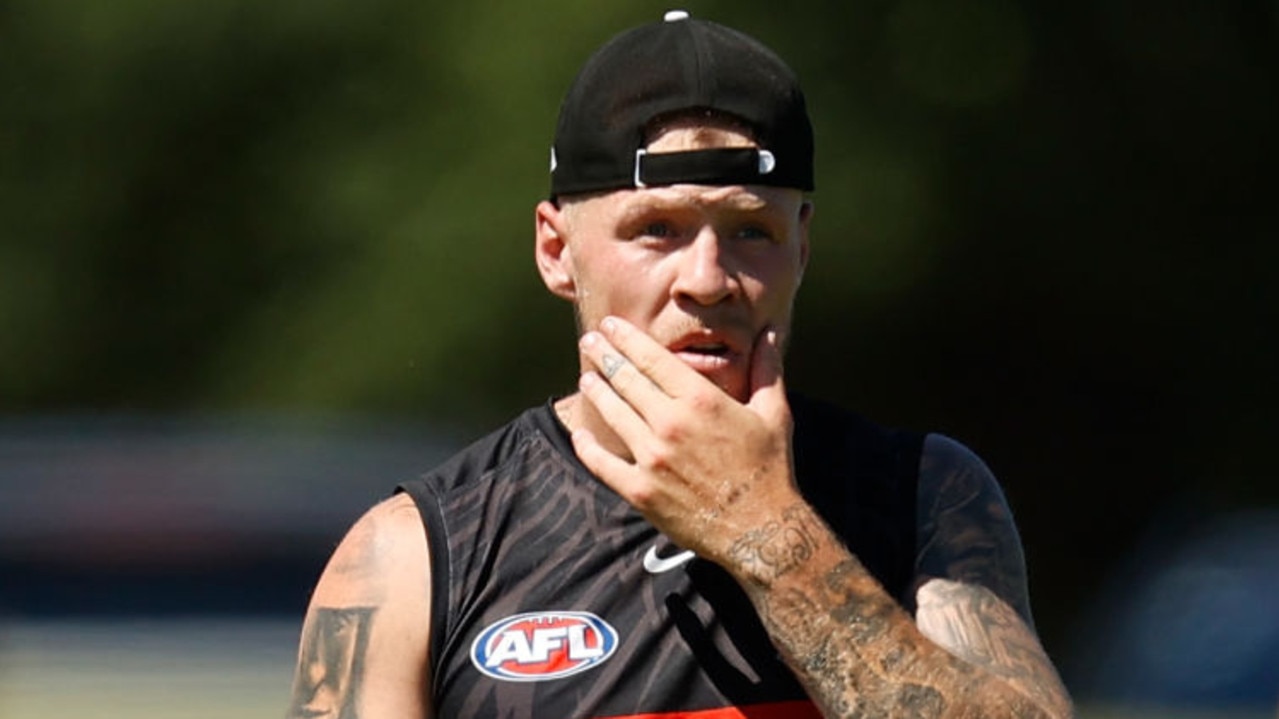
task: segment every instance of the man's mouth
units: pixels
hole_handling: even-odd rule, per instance
[[[691,353],[700,355],[715,356],[724,356],[728,354],[730,350],[726,344],[721,342],[709,342],[707,343],[701,343],[691,344],[682,348],[677,352]]]
[[[737,353],[729,343],[718,339],[702,337],[690,337],[671,345],[670,350],[686,364],[695,370],[705,373],[724,370],[733,363]]]

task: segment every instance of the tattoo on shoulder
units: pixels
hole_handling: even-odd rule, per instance
[[[357,706],[364,670],[370,627],[375,607],[319,608],[314,610],[305,625],[288,719],[313,719],[319,717],[338,719],[357,719]]]
[[[1027,653],[1040,654],[1038,644],[1010,608],[985,588],[939,579],[930,581],[919,592],[920,606],[917,620],[925,634],[960,658],[1005,676],[1017,676],[1025,670],[1023,658]]]
[[[1016,610],[1027,624],[1031,624],[1024,555],[1019,535],[1003,493],[991,472],[979,458],[958,442],[938,435],[930,435],[921,462],[919,486],[919,510],[917,571],[922,578],[939,577],[987,587]]]
[[[1060,703],[1064,692],[1059,691],[1059,680],[1053,667],[1035,636],[1014,610],[987,588],[935,578],[925,584],[919,592],[918,626],[923,634],[955,656],[1005,679],[1020,691],[1045,707]]]

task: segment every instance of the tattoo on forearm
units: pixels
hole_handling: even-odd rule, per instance
[[[894,716],[942,717],[949,705],[947,696],[917,671],[917,661],[910,645],[902,642],[910,637],[894,627],[895,613],[901,612],[890,598],[873,593],[874,582],[854,558],[839,564],[824,576],[815,591],[798,588],[774,591],[760,613],[782,652],[795,666],[814,699],[832,716],[849,717]]]
[[[812,556],[817,546],[818,521],[810,508],[801,503],[783,510],[781,521],[770,522],[743,535],[730,547],[730,557],[736,562],[752,571],[755,576],[764,581],[770,581],[788,573]]]
[[[608,379],[612,379],[628,361],[618,356],[607,353],[602,356],[601,361],[604,376]]]
[[[316,608],[306,623],[288,719],[358,719],[357,706],[363,677],[370,626],[375,607],[351,607],[347,608]]]
[[[1033,636],[1014,611],[987,590],[951,582],[939,585],[929,600],[921,602],[921,611],[939,611],[937,620],[953,634],[961,652],[920,632],[909,615],[879,584],[853,555],[820,569],[808,557],[826,557],[838,541],[814,515],[791,508],[781,521],[746,534],[735,547],[736,557],[762,574],[782,578],[778,583],[752,591],[762,619],[776,645],[827,717],[907,716],[916,717],[1069,717],[1069,703],[1051,666]]]

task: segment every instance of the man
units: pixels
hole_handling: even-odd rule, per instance
[[[999,487],[980,459],[948,437],[886,430],[845,411],[784,392],[781,354],[809,249],[813,140],[802,94],[790,70],[771,51],[741,33],[676,12],[614,38],[588,61],[564,100],[552,154],[552,199],[535,208],[536,263],[549,290],[573,303],[581,330],[579,391],[527,412],[367,513],[340,544],[315,591],[303,631],[292,716],[446,717],[1059,717],[1071,714],[1070,702],[1032,628],[1021,545]]]

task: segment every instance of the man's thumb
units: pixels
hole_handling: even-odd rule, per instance
[[[754,345],[751,367],[751,390],[748,405],[765,417],[774,418],[783,418],[789,411],[785,396],[780,338],[776,330],[768,327]]]

